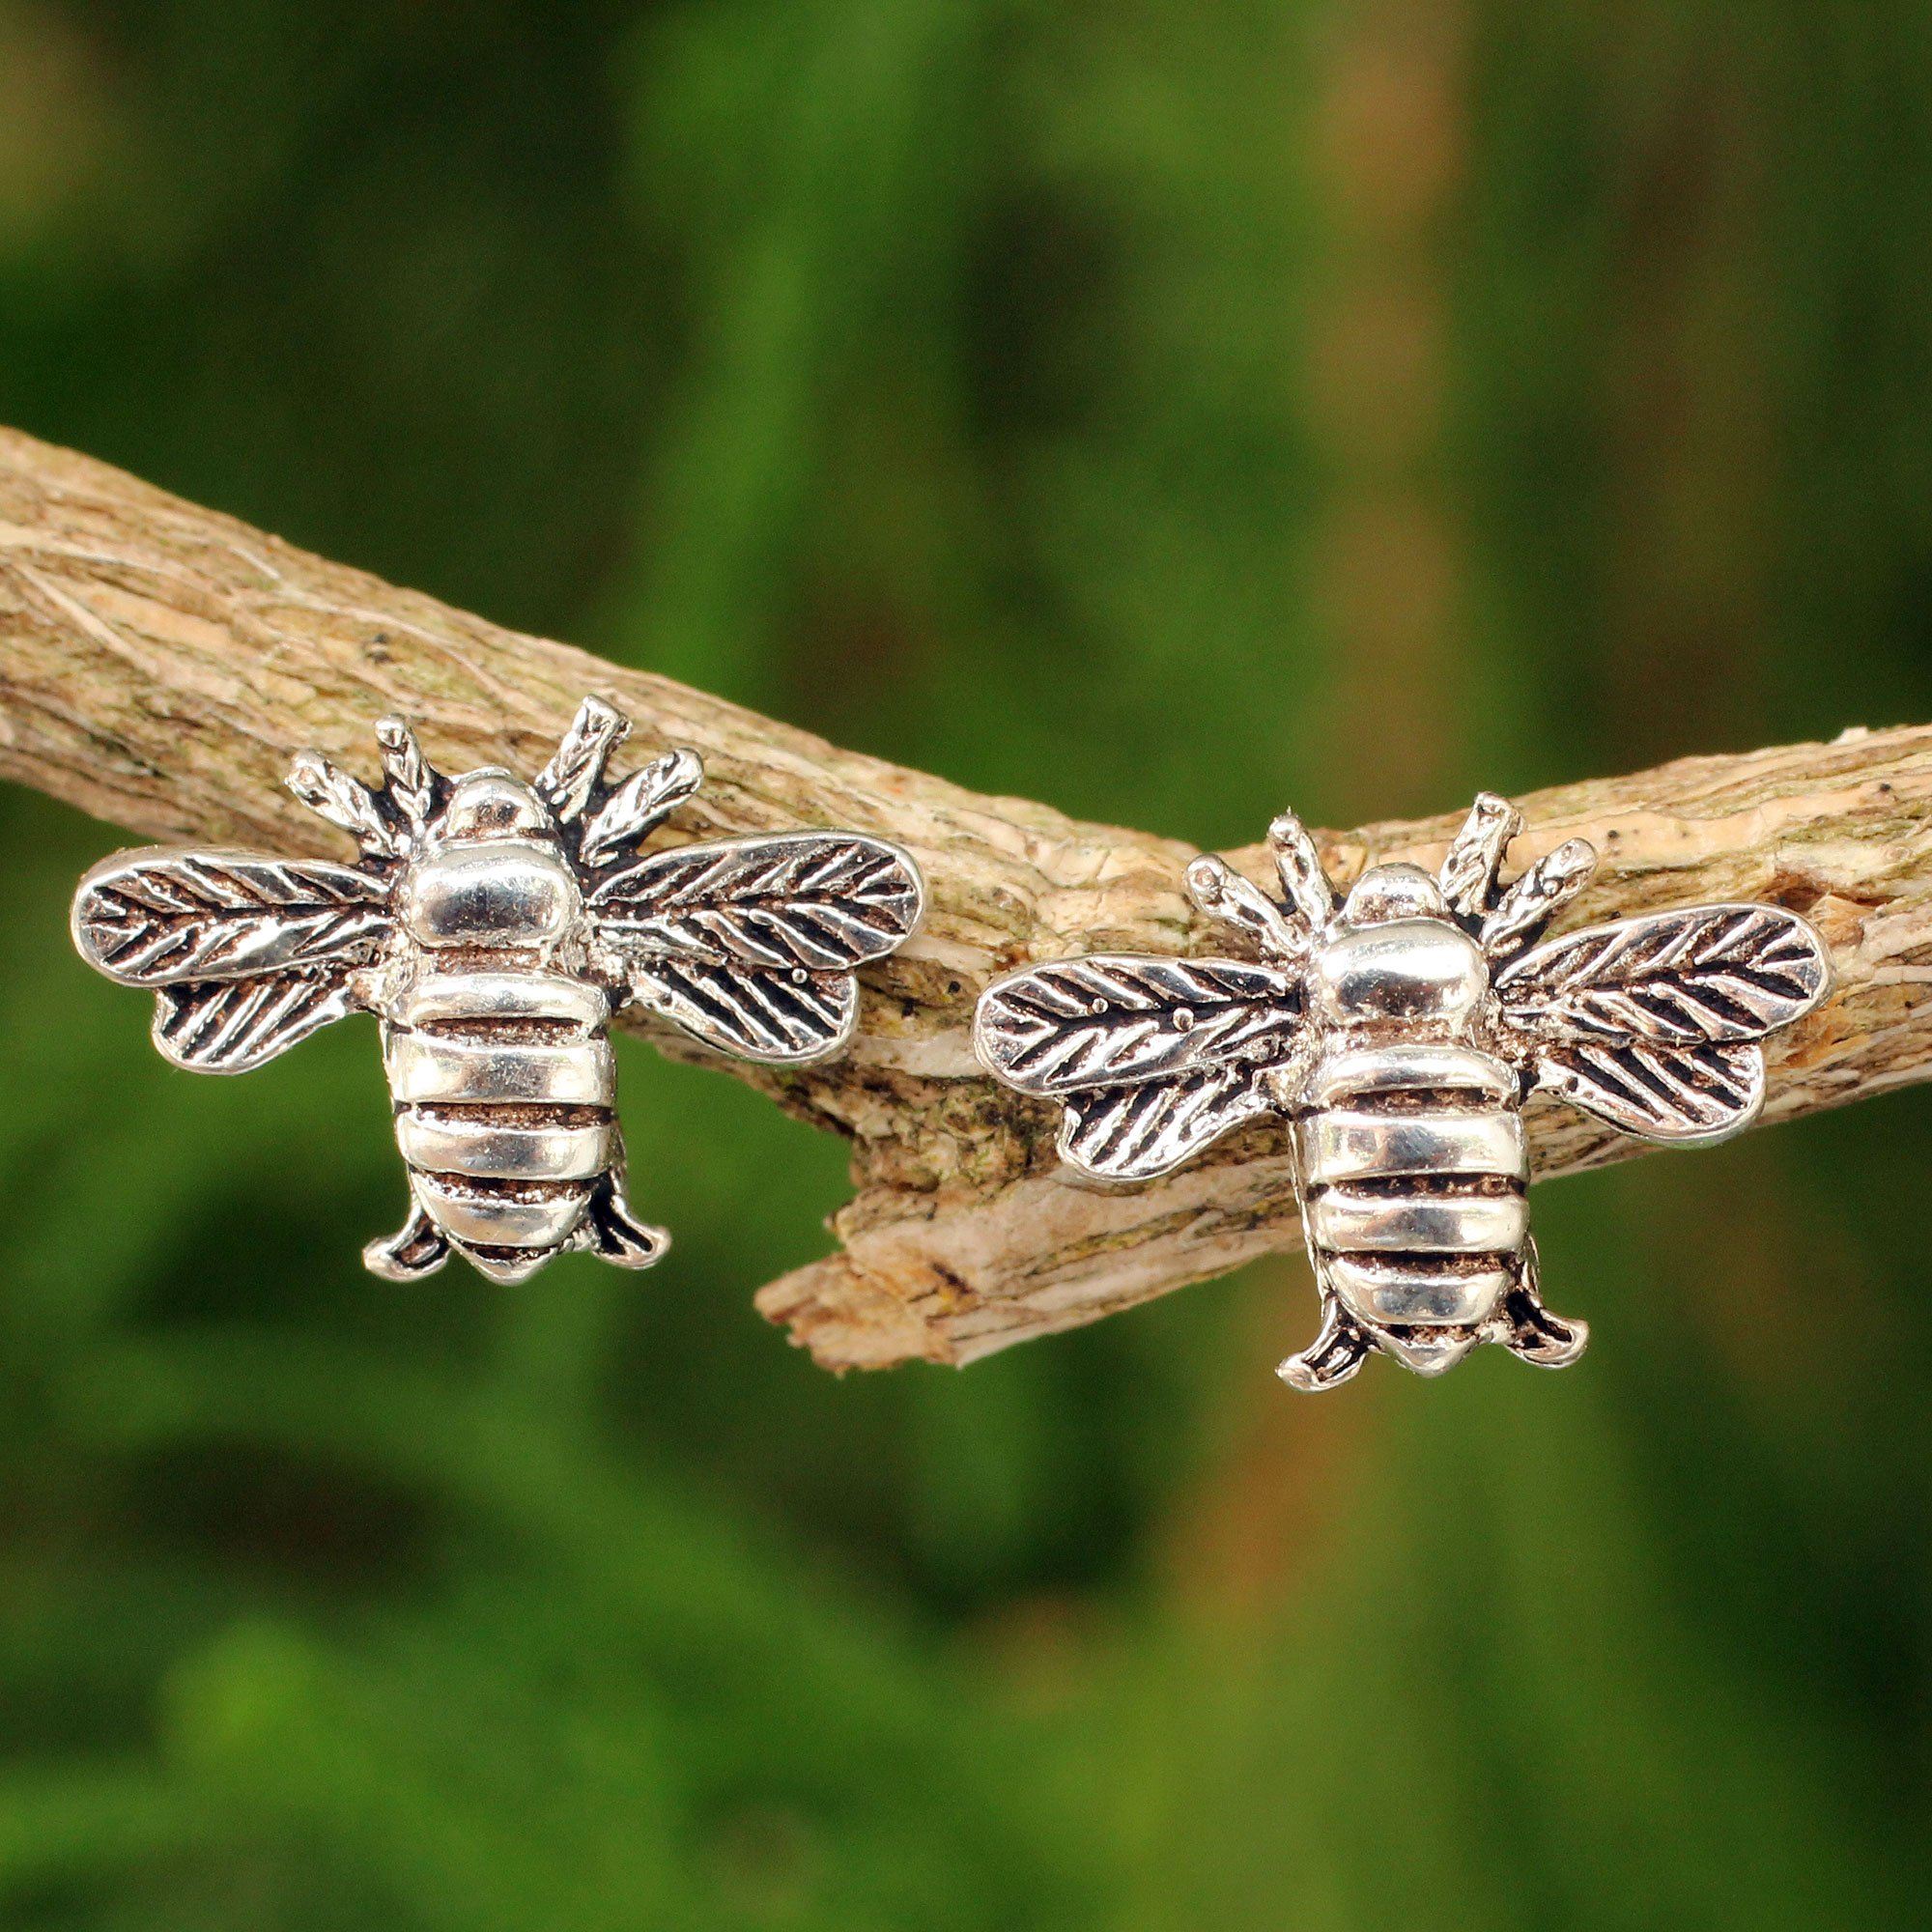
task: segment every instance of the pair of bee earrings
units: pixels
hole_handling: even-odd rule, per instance
[[[1061,1159],[1097,1180],[1131,1184],[1165,1175],[1244,1122],[1287,1121],[1322,1317],[1317,1341],[1279,1371],[1297,1389],[1333,1387],[1378,1348],[1421,1374],[1437,1374],[1488,1340],[1546,1367],[1574,1361],[1588,1332],[1544,1308],[1528,1222],[1522,1100],[1543,1086],[1622,1131],[1662,1143],[1710,1142],[1747,1126],[1764,1101],[1763,1037],[1812,1009],[1830,983],[1827,950],[1805,921],[1780,908],[1726,903],[1643,916],[1543,940],[1595,867],[1593,848],[1572,839],[1503,888],[1500,869],[1520,815],[1483,795],[1435,875],[1402,863],[1369,869],[1338,904],[1308,834],[1292,815],[1270,827],[1280,901],[1211,856],[1194,861],[1186,884],[1198,910],[1242,934],[1254,958],[1092,955],[1009,973],[980,996],[973,1037],[982,1064],[1015,1090],[1062,1103]],[[608,1021],[634,1004],[726,1054],[793,1065],[838,1053],[858,1023],[857,967],[895,952],[922,921],[925,885],[910,854],[879,838],[817,830],[636,850],[701,783],[700,760],[677,750],[612,784],[605,769],[629,722],[593,696],[533,783],[493,767],[446,779],[398,718],[377,725],[385,781],[373,790],[311,752],[295,759],[290,789],[360,846],[356,865],[151,847],[108,858],[80,883],[71,926],[81,955],[113,980],[156,990],[156,1045],[190,1071],[246,1072],[353,1009],[376,1013],[412,1204],[403,1229],[364,1249],[366,1265],[392,1281],[430,1273],[455,1250],[494,1281],[520,1282],[565,1249],[641,1268],[665,1254],[668,1236],[636,1218],[627,1200]]]

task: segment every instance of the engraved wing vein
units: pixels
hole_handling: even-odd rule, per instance
[[[917,923],[922,898],[916,878],[896,849],[864,837],[805,834],[675,848],[639,862],[599,886],[590,897],[599,927],[609,941],[632,958],[669,955],[776,969],[842,970],[881,956],[902,942]]]
[[[645,1008],[672,1021],[714,1047],[766,1061],[796,1061],[813,1059],[844,1042],[857,1018],[858,984],[849,972],[808,974],[802,984],[786,973],[769,973],[699,959],[668,957],[629,964],[633,994]]]
[[[320,978],[291,975],[255,980],[178,983],[159,989],[153,1034],[161,1052],[178,1065],[198,1071],[241,1072],[259,1065],[350,1010],[348,991],[340,982]]]
[[[1300,1021],[1294,981],[1270,969],[1237,961],[1096,955],[1023,971],[990,987],[980,1004],[978,1028],[981,1048],[1002,1077],[1024,1093],[1045,1094],[1151,1080],[1203,1066],[1236,1062],[1247,1071],[1284,1059]]]
[[[1149,1180],[1176,1169],[1233,1127],[1266,1115],[1271,1109],[1252,1066],[1234,1065],[1201,1068],[1172,1080],[1137,1082],[1132,1086],[1086,1089],[1067,1098],[1059,1145],[1062,1157],[1101,1179],[1127,1181]]]
[[[1520,1025],[1600,1040],[1682,1044],[1750,1041],[1804,1013],[1823,993],[1829,970],[1820,942],[1805,923],[1777,908],[1730,904],[1665,912],[1569,935],[1533,950],[1498,976],[1498,992],[1509,1019]]]
[[[1748,1042],[1706,1042],[1691,1046],[1661,1046],[1640,1040],[1605,1041],[1566,1039],[1545,1055],[1543,1082],[1572,1101],[1622,1130],[1662,1139],[1721,1134],[1748,1122],[1763,1102],[1764,1065],[1761,1049]]]
[[[75,934],[85,957],[117,980],[145,985],[193,980],[252,978],[372,955],[389,923],[384,883],[353,868],[324,862],[277,861],[239,853],[168,853],[109,863],[84,883],[75,910]]]

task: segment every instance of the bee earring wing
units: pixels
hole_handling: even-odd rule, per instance
[[[600,937],[622,960],[629,996],[714,1047],[755,1061],[793,1065],[823,1057],[847,1043],[857,1024],[858,989],[852,969],[894,952],[918,926],[925,906],[923,881],[910,855],[891,843],[858,835],[806,832],[714,841],[670,849],[635,864],[595,887],[587,901]]]
[[[989,985],[977,1008],[974,1035],[977,1055],[1001,1080],[1022,1093],[1060,1099],[1065,1111],[1059,1144],[1062,1159],[1100,1179],[1136,1182],[1165,1175],[1234,1127],[1270,1112],[1263,1076],[1288,1057],[1301,1024],[1297,982],[1272,968],[1235,960],[1095,955],[1017,971]]]
[[[88,964],[122,983],[157,989],[155,1042],[166,1058],[190,1070],[229,1073],[250,1070],[354,1008],[348,972],[376,958],[390,928],[386,884],[353,867],[322,861],[279,861],[245,853],[154,847],[118,854],[94,867],[79,884],[72,910],[73,941]]]
[[[1758,1041],[1811,1010],[1830,989],[1830,959],[1822,938],[1803,918],[1779,908],[1739,903],[1705,906],[1638,917],[1562,936],[1523,954],[1497,976],[1496,990],[1506,1023],[1532,1042],[1540,1083],[1622,1130],[1653,1139],[1682,1141],[1720,1138],[1748,1124],[1764,1102],[1764,1061]]]

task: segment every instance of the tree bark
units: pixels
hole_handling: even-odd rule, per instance
[[[373,772],[376,717],[404,711],[445,770],[493,761],[534,772],[583,695],[599,692],[637,721],[630,758],[687,744],[705,758],[708,782],[676,823],[680,838],[822,825],[880,833],[914,851],[931,885],[928,924],[901,953],[867,973],[861,1033],[845,1058],[794,1073],[753,1068],[645,1027],[665,1050],[714,1063],[852,1143],[856,1198],[834,1218],[839,1251],[761,1290],[757,1306],[830,1368],[971,1360],[1021,1340],[1087,1322],[1299,1241],[1290,1160],[1281,1131],[1248,1131],[1165,1181],[1120,1191],[1081,1183],[1055,1163],[1055,1109],[1010,1095],[980,1073],[968,1045],[974,999],[992,976],[1029,961],[1097,950],[1223,951],[1228,938],[1194,916],[1180,883],[1192,847],[1148,834],[1079,822],[1039,804],[986,796],[859,754],[679,685],[495,625],[301,551],[82,457],[0,430],[0,773],[148,837],[327,854],[332,836],[280,788],[291,753],[311,743],[357,771]],[[1932,1009],[1916,993],[1932,969],[1932,727],[1906,727],[1736,755],[1686,759],[1649,772],[1561,786],[1520,800],[1529,827],[1510,853],[1517,867],[1580,834],[1605,861],[1571,923],[1704,899],[1755,898],[1804,912],[1832,944],[1835,994],[1770,1048],[1772,1121],[1929,1077]],[[1460,814],[1317,836],[1338,883],[1392,856],[1438,862]],[[1641,1151],[1558,1104],[1528,1108],[1539,1177]],[[1254,880],[1272,877],[1259,846],[1227,855]],[[1257,800],[1258,822],[1287,801]]]

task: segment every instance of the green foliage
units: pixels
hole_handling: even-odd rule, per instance
[[[1926,1895],[1927,1421],[1924,1105],[1916,1095],[1538,1195],[1551,1303],[1598,1324],[1586,1365],[1554,1378],[1481,1358],[1434,1387],[1372,1370],[1345,1394],[1298,1407],[1266,1373],[1313,1320],[1305,1280],[1286,1264],[978,1367],[832,1382],[749,1313],[753,1286],[821,1250],[842,1157],[732,1083],[622,1049],[637,1198],[679,1247],[640,1281],[570,1261],[512,1293],[453,1270],[405,1292],[363,1276],[356,1254],[403,1207],[371,1037],[356,1021],[242,1082],[194,1081],[148,1052],[141,1001],[87,976],[65,944],[66,895],[112,836],[22,794],[0,802],[10,887],[0,917],[0,1924],[25,1932],[603,1932],[603,1928],[1406,1928],[1913,1926]],[[499,618],[578,638],[915,764],[1209,842],[1248,838],[1288,801],[1318,821],[1927,710],[1932,76],[1921,9],[1857,4],[1392,7],[803,0],[390,8],[266,0],[0,3],[0,416]],[[1376,586],[1351,535],[1419,507],[1451,589],[1406,660],[1335,590]],[[1362,677],[1410,723],[1365,731]]]

